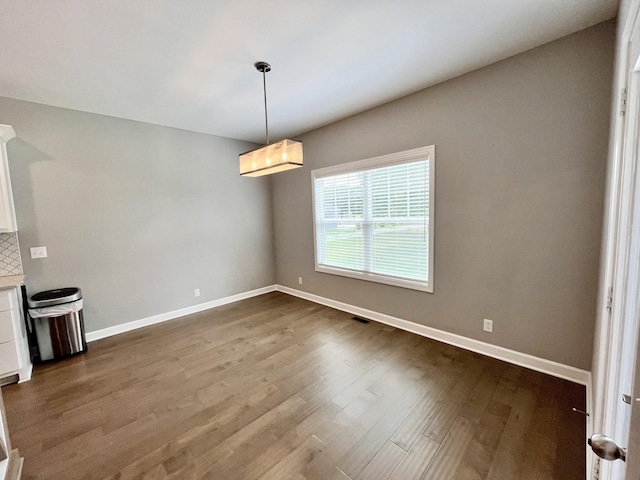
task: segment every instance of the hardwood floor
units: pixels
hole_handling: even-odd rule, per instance
[[[12,442],[25,457],[23,479],[306,479],[341,480],[382,479],[583,479],[585,470],[585,419],[570,408],[585,408],[584,387],[414,335],[374,322],[364,324],[352,319],[351,315],[280,293],[272,293],[177,320],[91,343],[87,353],[61,362],[36,367],[31,382],[3,387]]]

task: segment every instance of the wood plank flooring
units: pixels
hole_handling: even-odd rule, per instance
[[[23,474],[24,479],[182,479],[293,479],[297,480],[432,479],[583,479],[585,470],[585,419],[570,409],[586,407],[583,387],[373,322],[365,324],[352,320],[351,315],[280,293],[272,293],[191,316],[91,343],[86,354],[36,368],[31,382],[3,387],[12,442],[25,458]]]

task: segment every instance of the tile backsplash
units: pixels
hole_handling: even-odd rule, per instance
[[[17,233],[0,233],[0,277],[4,276],[17,275],[23,274],[21,259],[18,242]]]

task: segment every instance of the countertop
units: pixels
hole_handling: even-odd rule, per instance
[[[25,278],[25,275],[14,275],[10,276],[0,277],[0,290],[14,288],[20,286],[23,282]]]

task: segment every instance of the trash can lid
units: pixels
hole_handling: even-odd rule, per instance
[[[82,298],[82,293],[80,288],[74,287],[67,287],[69,288],[64,288],[45,291],[37,293],[29,297],[28,302],[28,306],[31,308],[39,308],[62,304],[72,302]]]

